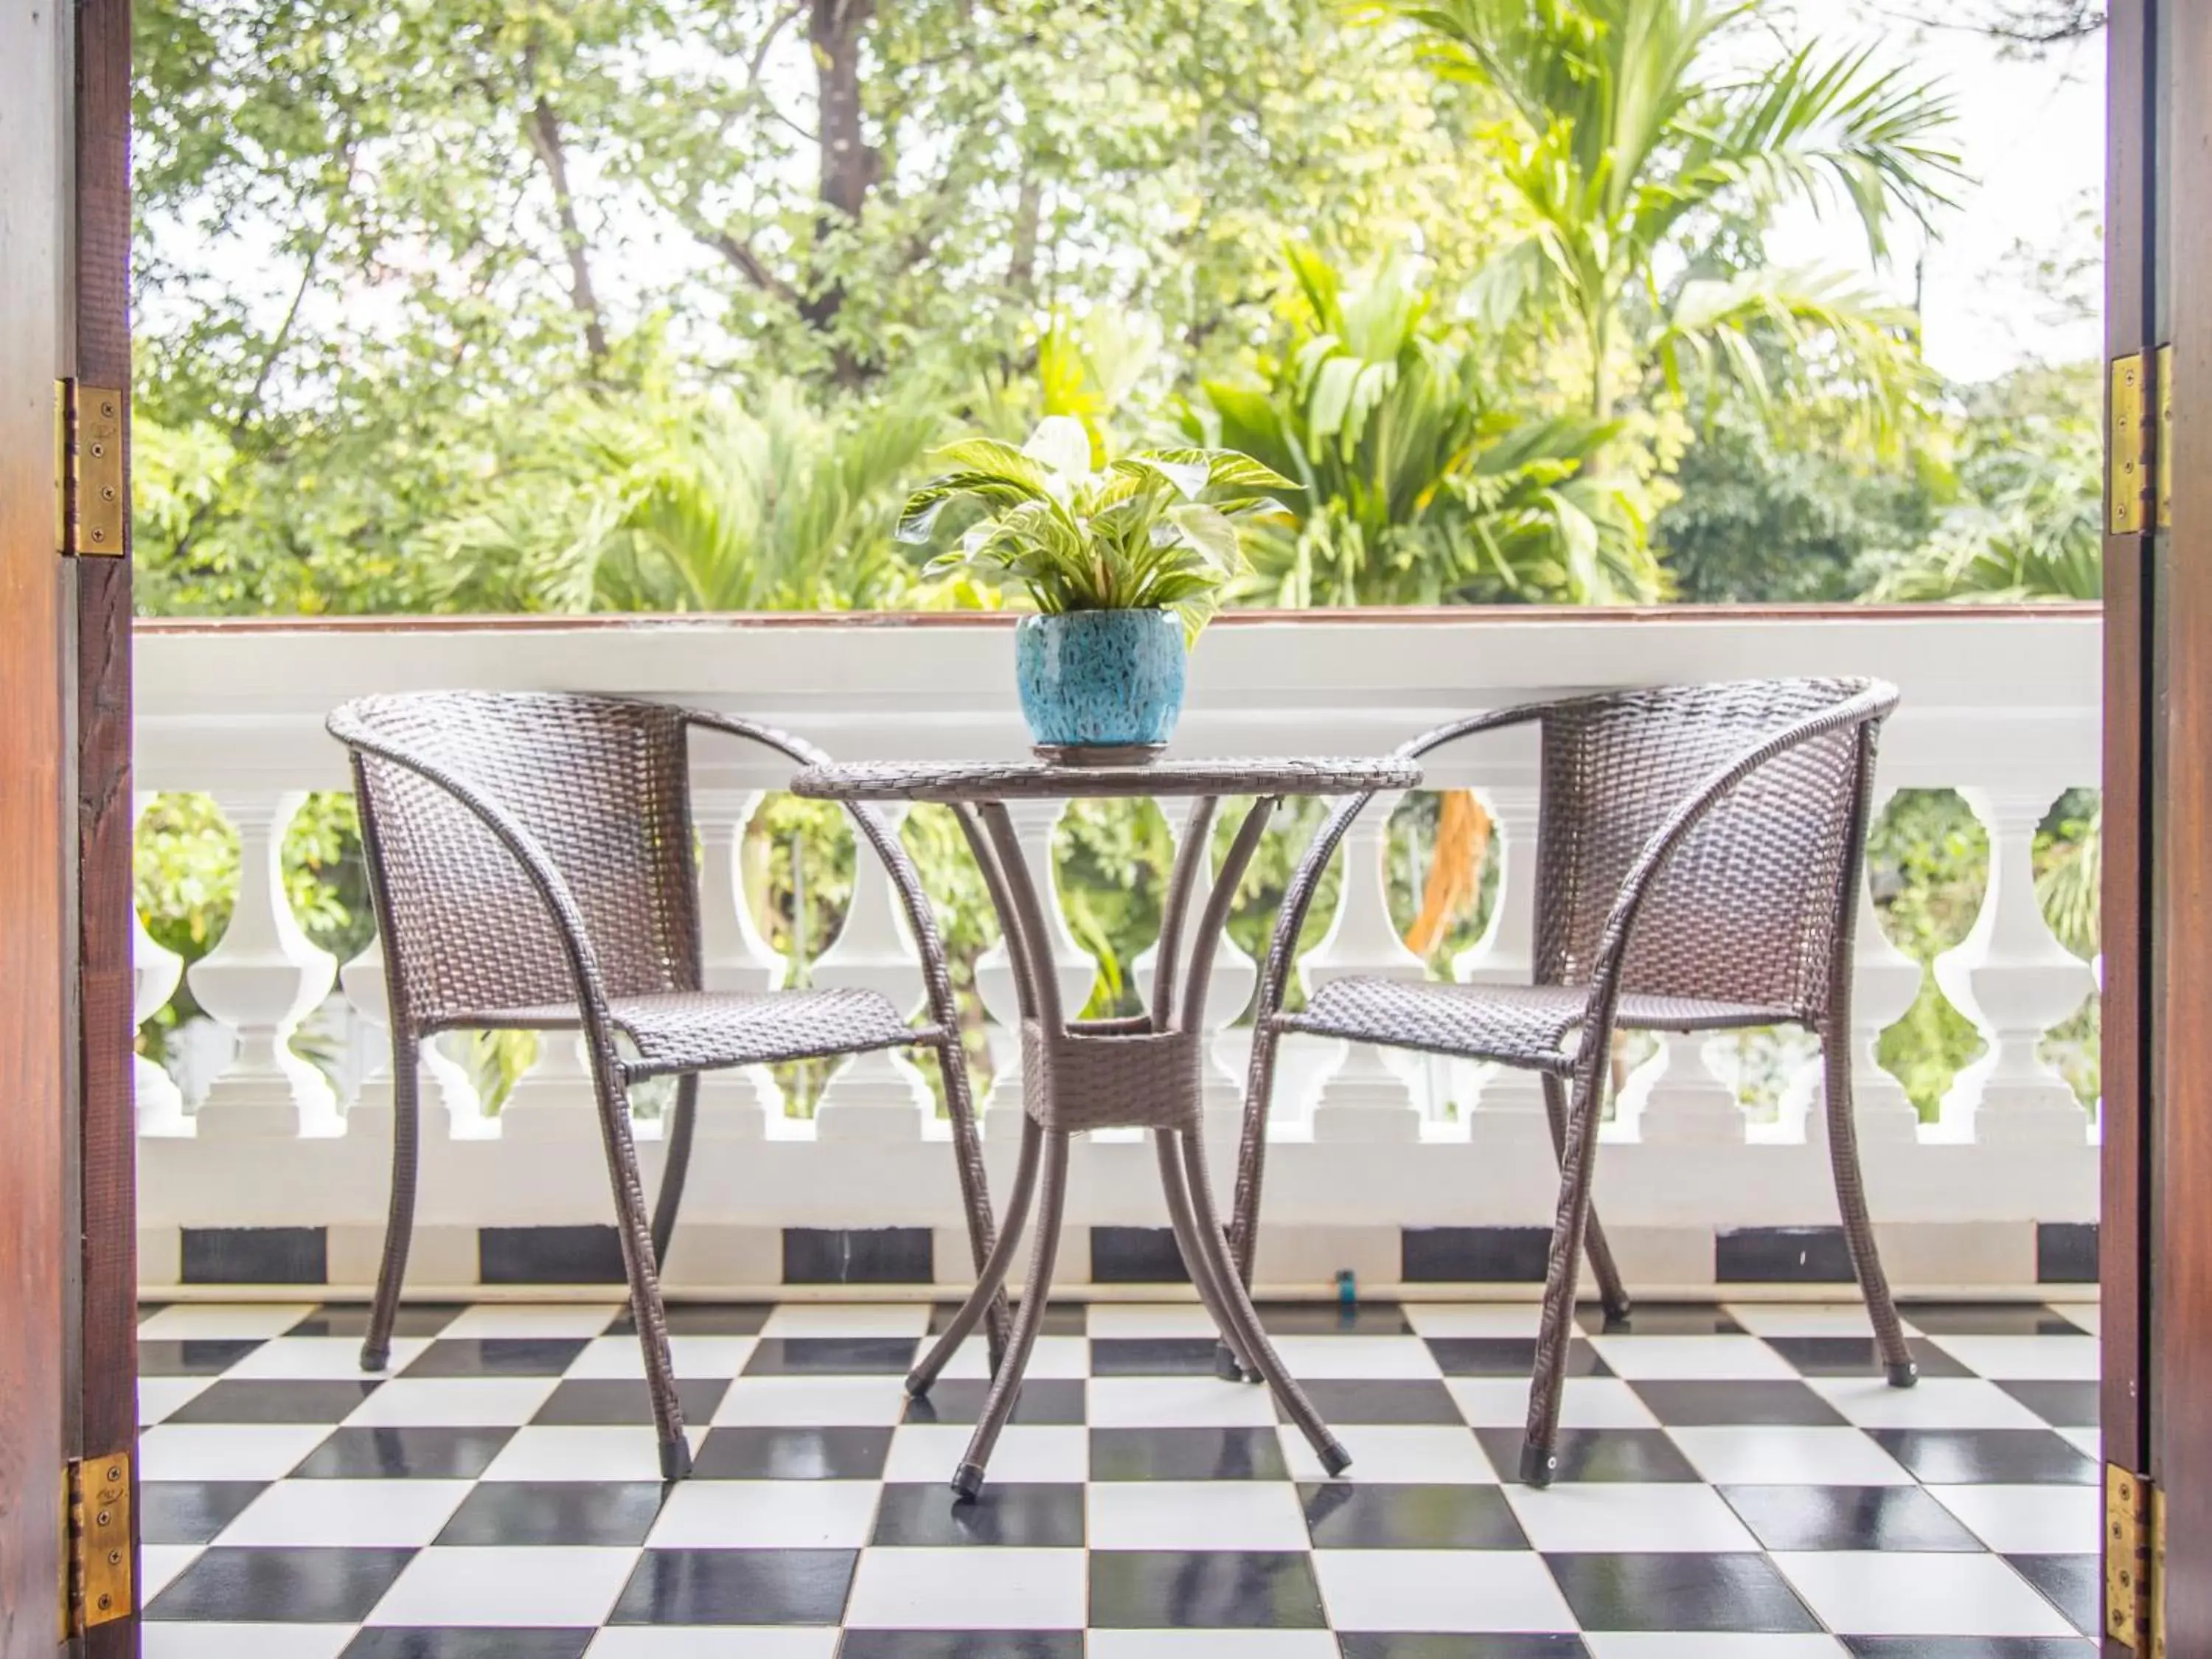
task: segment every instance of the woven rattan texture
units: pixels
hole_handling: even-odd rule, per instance
[[[1690,830],[1651,882],[1626,950],[1622,982],[1627,991],[1782,1008],[1815,1024],[1827,1009],[1839,915],[1838,892],[1849,849],[1863,732],[1846,725],[1784,751],[1753,770]],[[1563,704],[1543,716],[1542,810],[1538,846],[1536,980],[1553,984],[1587,984],[1595,971],[1601,939],[1626,878],[1654,836],[1708,778],[1770,736],[1867,691],[1865,681],[1801,679],[1658,689]]]
[[[803,797],[843,800],[908,800],[951,803],[1034,799],[1336,794],[1413,788],[1422,780],[1416,763],[1401,758],[1240,758],[1176,761],[1143,767],[1081,768],[1030,763],[834,763],[809,767],[793,778],[792,791]]]
[[[937,1034],[911,1026],[888,1000],[875,992],[844,988],[765,993],[678,992],[611,1000],[608,1011],[616,1030],[629,1039],[636,1054],[623,1067],[632,1079],[668,1073],[794,1060],[911,1044]],[[580,1020],[574,1003],[477,1011],[464,1023],[485,1029],[574,1028]]]
[[[1485,1059],[1565,1073],[1572,1068],[1576,1053],[1567,1036],[1583,1023],[1589,994],[1584,988],[1440,983],[1376,978],[1346,978],[1331,981],[1318,989],[1302,1012],[1277,1017],[1278,1029]],[[1620,1028],[1684,1031],[1724,1029],[1788,1022],[1795,1016],[1784,1008],[1629,994],[1621,1001],[1616,1023]]]
[[[1066,1133],[1110,1128],[1198,1129],[1200,1126],[1204,1047],[1200,1034],[1183,1032],[1117,1036],[1051,1034],[1035,1020],[1023,1025],[1024,1108],[1045,1130]]]

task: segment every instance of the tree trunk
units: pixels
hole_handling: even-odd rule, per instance
[[[816,268],[807,282],[799,310],[811,327],[826,331],[836,320],[846,298],[842,283],[822,269],[821,250],[843,228],[858,222],[882,173],[882,155],[865,140],[860,60],[860,34],[874,11],[875,0],[813,0],[809,16],[809,36],[817,71],[819,170]],[[836,379],[850,385],[866,372],[845,345],[836,347]]]
[[[1034,297],[1036,290],[1036,261],[1040,235],[1043,191],[1042,182],[1031,168],[1024,167],[1012,228],[1007,278],[1009,289],[1025,297]]]
[[[570,295],[573,307],[582,320],[588,357],[595,373],[604,363],[610,351],[603,312],[596,293],[588,261],[587,245],[580,228],[569,183],[563,135],[557,112],[542,94],[536,99],[529,125],[532,149],[546,172],[553,194],[558,225],[570,273]]]

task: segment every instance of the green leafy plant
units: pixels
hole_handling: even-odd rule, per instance
[[[1124,456],[1094,471],[1091,437],[1080,420],[1063,415],[1046,417],[1021,449],[990,438],[971,438],[939,450],[935,459],[948,470],[910,495],[896,532],[901,540],[921,545],[933,540],[944,510],[958,501],[977,502],[985,514],[927,568],[931,578],[964,574],[990,585],[1018,585],[1042,613],[1153,609],[1176,611],[1193,638],[1218,606],[1222,586],[1245,568],[1243,539],[1257,524],[1288,514],[1270,492],[1299,486],[1250,457],[1233,451],[1194,448],[1148,451]]]

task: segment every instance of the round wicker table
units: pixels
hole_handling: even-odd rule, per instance
[[[1405,759],[1234,758],[1099,768],[1036,763],[823,763],[800,770],[791,787],[799,796],[846,802],[899,800],[943,803],[955,811],[1000,915],[1016,977],[1022,1022],[1024,1133],[1005,1219],[974,1293],[907,1382],[910,1395],[922,1396],[998,1297],[1035,1207],[1034,1252],[1018,1316],[953,1489],[967,1498],[980,1493],[992,1449],[1013,1409],[1047,1304],[1064,1213],[1071,1135],[1091,1129],[1134,1127],[1152,1132],[1168,1214],[1193,1284],[1222,1335],[1224,1376],[1265,1380],[1332,1475],[1351,1461],[1271,1346],[1229,1255],[1211,1185],[1201,1130],[1207,972],[1237,889],[1275,809],[1285,796],[1360,794],[1413,787],[1422,781],[1419,766]],[[1006,806],[1013,799],[1136,797],[1194,799],[1166,895],[1151,1008],[1135,1018],[1093,1021],[1066,1017],[1047,951],[1046,915]],[[1186,915],[1222,798],[1254,797],[1194,930]]]

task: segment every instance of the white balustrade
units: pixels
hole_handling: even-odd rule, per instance
[[[216,948],[191,967],[188,981],[203,1009],[231,1028],[238,1042],[234,1058],[216,1078],[196,1116],[201,1139],[337,1134],[343,1123],[331,1087],[313,1064],[293,1051],[289,1041],[302,1019],[330,991],[337,969],[333,958],[307,940],[294,916],[285,890],[281,859],[283,834],[306,798],[306,792],[221,788],[214,798],[238,835],[240,859],[235,905],[228,926]]]
[[[1747,1135],[1747,1118],[1735,1087],[1714,1064],[1714,1042],[1708,1033],[1659,1033],[1657,1053],[1634,1073],[1620,1096],[1618,1115],[1626,1133],[1642,1143],[1714,1147],[1741,1145]]]
[[[1062,906],[1054,844],[1057,829],[1067,809],[1065,801],[1029,800],[1008,802],[1007,811],[1025,863],[1045,912],[1048,952],[1063,1011],[1072,1018],[1088,1002],[1097,972],[1097,960],[1075,939]],[[1019,1001],[1010,952],[1003,939],[980,957],[975,968],[978,996],[992,1022],[987,1030],[994,1078],[982,1115],[986,1139],[1011,1140],[1019,1136],[1023,1113]]]
[[[887,870],[864,839],[856,837],[856,864],[850,904],[838,936],[814,963],[812,979],[818,987],[874,991],[911,1014],[924,994],[911,933]],[[814,1114],[816,1133],[823,1140],[914,1140],[921,1139],[934,1113],[933,1098],[924,1079],[904,1051],[884,1049],[852,1056],[841,1063],[823,1089]],[[902,803],[881,808],[895,831],[907,813]]]
[[[389,1144],[393,1109],[390,1006],[386,967],[380,938],[373,938],[368,946],[338,969],[338,986],[352,1009],[368,1027],[369,1065],[357,1091],[344,1110],[347,1137],[380,1146]],[[418,1048],[420,1100],[423,1136],[428,1142],[478,1134],[483,1105],[468,1073],[433,1040]]]
[[[1480,941],[1453,959],[1454,977],[1466,983],[1526,985],[1533,981],[1535,918],[1535,854],[1539,794],[1532,785],[1491,785],[1482,793],[1492,822],[1492,856],[1498,861],[1499,877],[1489,927]],[[1548,1158],[1549,1137],[1540,1075],[1524,1069],[1488,1066],[1478,1073],[1467,1119],[1469,1137],[1508,1156],[1542,1148]]]
[[[1424,980],[1426,966],[1402,941],[1389,915],[1385,867],[1389,818],[1403,794],[1378,794],[1347,830],[1342,844],[1342,873],[1338,905],[1325,938],[1299,962],[1300,980],[1309,995],[1333,980],[1354,976]],[[1424,1118],[1411,1086],[1378,1046],[1362,1043],[1344,1043],[1342,1056],[1324,1079],[1311,1119],[1316,1140],[1418,1140]]]
[[[2037,900],[2033,865],[2033,839],[2061,790],[2033,783],[2001,787],[1971,784],[1961,792],[1989,831],[1989,885],[1982,907],[1965,940],[1936,962],[1938,985],[1983,1034],[1989,1049],[1962,1073],[1942,1103],[1946,1129],[1984,1143],[2010,1141],[2081,1143],[2089,1136],[2090,1119],[2064,1079],[2039,1053],[2047,1031],[2075,1012],[2095,988],[2094,975],[2053,934]]]
[[[1863,890],[1855,916],[1850,1030],[1854,1118],[1860,1145],[1912,1145],[1919,1138],[1919,1117],[1901,1082],[1881,1064],[1878,1052],[1882,1034],[1913,1007],[1920,991],[1923,969],[1894,945],[1880,925],[1872,894]],[[1820,1145],[1827,1139],[1825,1064],[1817,1057],[1805,1074],[1804,1138]],[[1876,787],[1870,819],[1877,823],[1895,793],[1893,788]]]
[[[133,1025],[140,1027],[168,1004],[182,978],[182,958],[159,944],[148,931],[134,906],[132,919],[134,988]],[[136,1121],[140,1135],[187,1136],[194,1130],[177,1084],[164,1067],[143,1054],[133,1054]],[[155,797],[143,793],[136,798],[137,816],[142,817]]]
[[[1209,1142],[1233,1139],[1241,1124],[1249,1041],[1230,1030],[1246,1012],[1257,985],[1258,963],[1224,930],[1207,963],[1187,964],[1207,978],[1206,1018],[1213,1031],[1208,1041],[1202,1107]],[[1188,951],[1217,884],[1210,845],[1199,853],[1188,903],[1182,945]],[[1158,951],[1157,942],[1139,954],[1132,965],[1132,974],[1148,1007],[1156,985]],[[1183,858],[1198,802],[1185,802],[1171,818],[1176,859]]]
[[[787,984],[790,966],[760,934],[745,886],[742,863],[748,828],[763,798],[761,792],[695,791],[692,811],[702,844],[701,890],[704,985],[708,990],[758,994]],[[781,1127],[785,1108],[781,1092],[765,1066],[707,1073],[700,1080],[698,1133],[700,1139],[759,1139],[772,1125]],[[864,845],[857,850],[864,863],[873,857]]]

